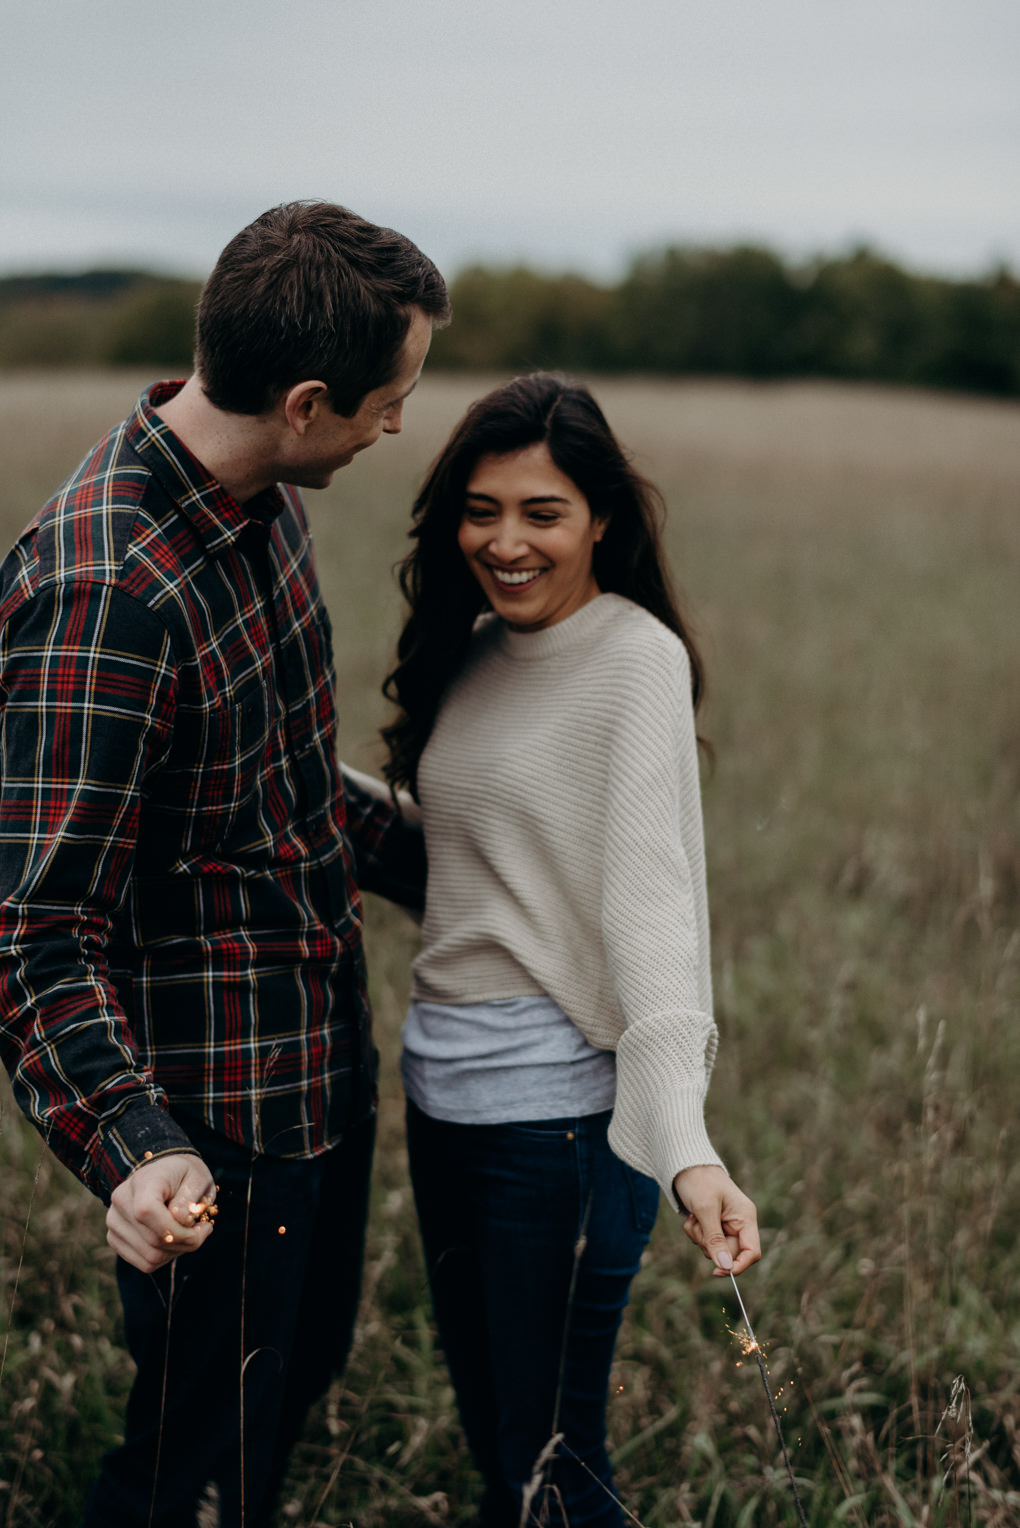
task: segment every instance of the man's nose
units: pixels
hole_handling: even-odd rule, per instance
[[[383,426],[384,433],[396,434],[400,433],[402,429],[403,402],[393,406],[386,414]]]

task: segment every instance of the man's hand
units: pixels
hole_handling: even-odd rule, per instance
[[[677,1198],[690,1211],[684,1223],[685,1233],[715,1265],[713,1277],[728,1277],[730,1273],[740,1274],[761,1258],[761,1251],[755,1206],[719,1166],[699,1166],[686,1169],[676,1175],[673,1185]]]
[[[193,1252],[202,1246],[214,1229],[212,1220],[199,1219],[202,1209],[215,1201],[216,1189],[209,1169],[197,1155],[171,1154],[141,1164],[113,1193],[107,1216],[107,1241],[117,1254],[142,1272],[151,1273],[183,1253]]]

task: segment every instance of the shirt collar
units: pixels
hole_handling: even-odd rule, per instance
[[[253,521],[267,527],[283,509],[283,498],[277,485],[270,487],[242,505],[213,477],[157,414],[156,410],[176,395],[184,384],[183,380],[156,382],[142,394],[127,427],[127,440],[189,521],[209,554],[215,554],[234,542]]]

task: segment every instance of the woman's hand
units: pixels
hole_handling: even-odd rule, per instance
[[[715,1265],[713,1277],[728,1277],[730,1273],[740,1274],[761,1258],[756,1207],[719,1166],[696,1166],[680,1171],[673,1180],[674,1191],[679,1201],[689,1212],[684,1223],[685,1233]]]

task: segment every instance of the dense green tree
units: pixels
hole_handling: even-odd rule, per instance
[[[963,389],[1020,397],[1020,282],[1005,268],[980,279],[957,281],[913,274],[868,247],[794,266],[766,248],[744,245],[729,250],[670,246],[638,256],[615,288],[575,274],[546,274],[522,265],[506,268],[468,267],[451,284],[455,323],[435,337],[431,365],[504,374],[542,368],[591,373],[610,371],[753,377],[816,376]],[[113,269],[74,275],[57,273],[0,279],[0,365],[136,364],[180,373],[190,367],[197,283]]]
[[[612,317],[613,352],[617,365],[625,368],[667,372],[722,373],[765,377],[785,374],[795,365],[802,294],[781,262],[771,251],[742,245],[730,251],[672,248],[637,258],[617,292]]]
[[[200,289],[197,283],[185,281],[165,281],[146,285],[127,297],[110,332],[107,357],[111,364],[153,364],[187,372],[191,368],[196,307]]]
[[[913,381],[928,367],[936,333],[940,283],[910,275],[894,263],[862,247],[848,257],[820,262],[808,275],[802,319],[801,361],[806,371],[839,377],[888,381]]]
[[[499,270],[474,265],[461,273],[450,283],[455,322],[435,336],[430,364],[467,369],[527,370],[568,367],[599,370],[609,362],[606,345],[607,317],[612,298],[607,290],[576,274],[547,276],[522,266]]]
[[[938,319],[937,340],[926,367],[917,380],[923,383],[1009,396],[1020,395],[1020,283],[1003,269],[985,280],[944,284]]]

